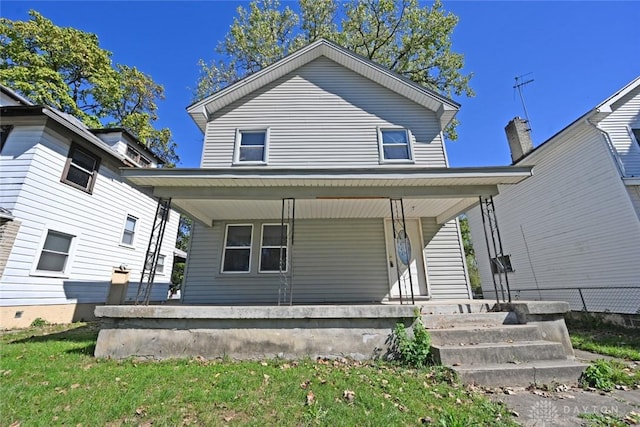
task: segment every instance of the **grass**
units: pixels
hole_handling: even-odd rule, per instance
[[[504,406],[490,401],[454,382],[451,371],[442,368],[410,369],[388,364],[319,360],[286,361],[280,360],[234,362],[226,360],[113,361],[92,358],[98,329],[92,324],[48,325],[17,332],[4,333],[0,338],[1,351],[0,366],[0,425],[46,426],[50,425],[159,426],[202,425],[268,425],[291,426],[318,425],[334,426],[415,425],[430,423],[442,426],[511,426],[516,425]]]
[[[600,321],[597,317],[590,317],[585,320],[567,320],[567,325],[570,335],[572,344],[574,348],[619,358],[627,360],[640,361],[640,329],[625,328]]]

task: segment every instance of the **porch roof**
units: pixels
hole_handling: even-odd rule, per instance
[[[137,186],[149,188],[156,197],[171,198],[174,208],[208,225],[217,220],[277,219],[281,213],[281,198],[296,198],[296,218],[382,218],[390,215],[388,198],[403,198],[405,206],[405,215],[412,217],[434,217],[438,223],[444,223],[477,204],[480,196],[498,195],[498,185],[515,184],[531,176],[531,167],[504,166],[476,168],[412,168],[344,169],[268,169],[246,168],[154,169],[122,168],[122,176]]]

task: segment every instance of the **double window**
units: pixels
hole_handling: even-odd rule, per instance
[[[378,128],[378,132],[379,154],[381,163],[392,162],[409,162],[413,160],[411,140],[409,132],[405,129],[399,128],[388,129]]]
[[[253,225],[249,224],[227,224],[223,251],[222,268],[222,273],[247,273],[251,272],[253,241]],[[262,224],[259,250],[260,254],[258,272],[264,273],[287,271],[288,241],[288,227],[285,223],[284,228],[279,224]]]
[[[93,188],[98,172],[100,162],[100,158],[75,144],[72,144],[68,156],[61,181],[65,183],[88,193],[92,193]]]
[[[49,230],[40,253],[40,256],[35,271],[42,272],[65,273],[67,269],[69,256],[70,256],[71,246],[74,236],[53,230]]]
[[[128,144],[126,152],[127,157],[128,157],[140,166],[144,168],[151,167],[151,161],[140,153],[139,151]]]
[[[267,163],[268,151],[269,129],[253,130],[242,130],[238,129],[236,132],[236,137],[234,159],[234,164],[263,164]]]

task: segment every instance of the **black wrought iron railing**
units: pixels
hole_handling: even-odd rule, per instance
[[[512,300],[532,300],[536,301],[545,300],[564,301],[568,302],[572,311],[601,312],[606,312],[626,314],[640,314],[640,286],[602,286],[598,287],[577,287],[555,288],[510,288]],[[492,292],[484,291],[484,299],[496,298]]]

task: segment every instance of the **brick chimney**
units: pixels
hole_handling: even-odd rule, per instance
[[[510,148],[512,161],[515,163],[533,150],[533,145],[527,121],[519,117],[516,117],[510,121],[505,128],[507,138]]]

